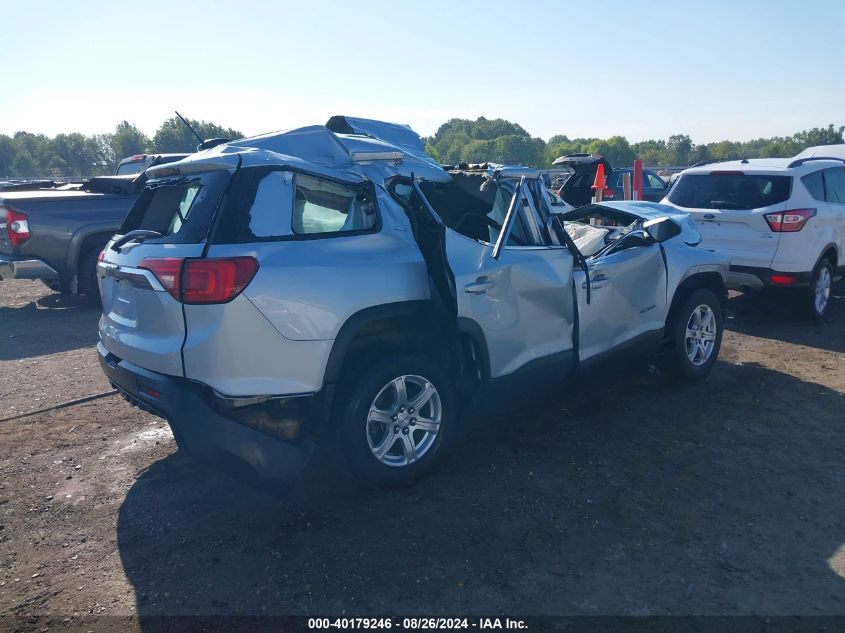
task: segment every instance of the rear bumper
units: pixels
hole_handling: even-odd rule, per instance
[[[286,440],[248,426],[225,415],[209,391],[189,381],[149,371],[120,359],[108,352],[101,342],[97,346],[101,367],[113,386],[132,403],[168,421],[180,449],[206,464],[253,483],[273,487],[292,481],[300,475],[310,461],[316,447],[314,439]]]
[[[0,279],[55,279],[59,278],[58,272],[40,259],[23,258],[6,255],[0,255]]]
[[[766,268],[730,265],[726,286],[730,289],[741,290],[761,290],[767,287],[808,287],[812,278],[812,272],[784,272]]]

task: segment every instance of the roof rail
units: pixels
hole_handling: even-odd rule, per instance
[[[807,157],[798,159],[793,161],[789,163],[787,167],[790,168],[796,167],[812,161],[837,161],[845,163],[845,159],[837,157],[825,157],[820,156],[816,157]]]

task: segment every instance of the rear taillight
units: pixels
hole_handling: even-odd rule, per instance
[[[250,283],[258,268],[258,263],[253,257],[236,257],[232,258],[189,259],[175,258],[145,258],[138,267],[151,271],[170,295],[182,302],[188,304],[208,304],[225,303],[231,301]]]
[[[181,285],[180,280],[183,258],[145,258],[139,265],[140,268],[148,270],[152,272],[167,292],[173,296],[176,300],[181,300]]]
[[[616,189],[610,188],[604,188],[602,196],[604,200],[614,200],[616,196]]]
[[[794,209],[781,212],[765,214],[764,216],[772,232],[796,232],[801,230],[809,219],[816,215],[816,209]]]
[[[28,223],[28,215],[11,209],[5,209],[5,219],[8,237],[9,241],[13,247],[18,247],[31,238]]]

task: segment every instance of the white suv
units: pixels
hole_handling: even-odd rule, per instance
[[[714,249],[731,258],[728,288],[740,290],[760,290],[766,287],[797,287],[803,289],[802,298],[811,315],[817,318],[823,317],[829,308],[832,284],[842,275],[845,247],[845,159],[819,156],[794,159],[746,159],[698,166],[685,170],[664,201],[691,214],[701,230],[703,247]]]

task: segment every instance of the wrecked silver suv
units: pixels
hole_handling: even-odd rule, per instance
[[[102,367],[110,380],[130,401],[169,420],[179,447],[205,461],[274,484],[298,474],[319,444],[338,446],[353,472],[368,483],[403,483],[429,471],[469,414],[465,405],[477,395],[520,379],[574,374],[619,351],[648,350],[673,377],[693,380],[705,377],[717,359],[722,333],[721,299],[728,263],[718,255],[695,247],[700,237],[684,213],[653,203],[606,203],[559,214],[537,170],[489,164],[443,167],[427,156],[419,137],[406,126],[335,116],[327,124],[232,142],[148,171],[150,181],[97,266],[103,305],[98,348]]]

